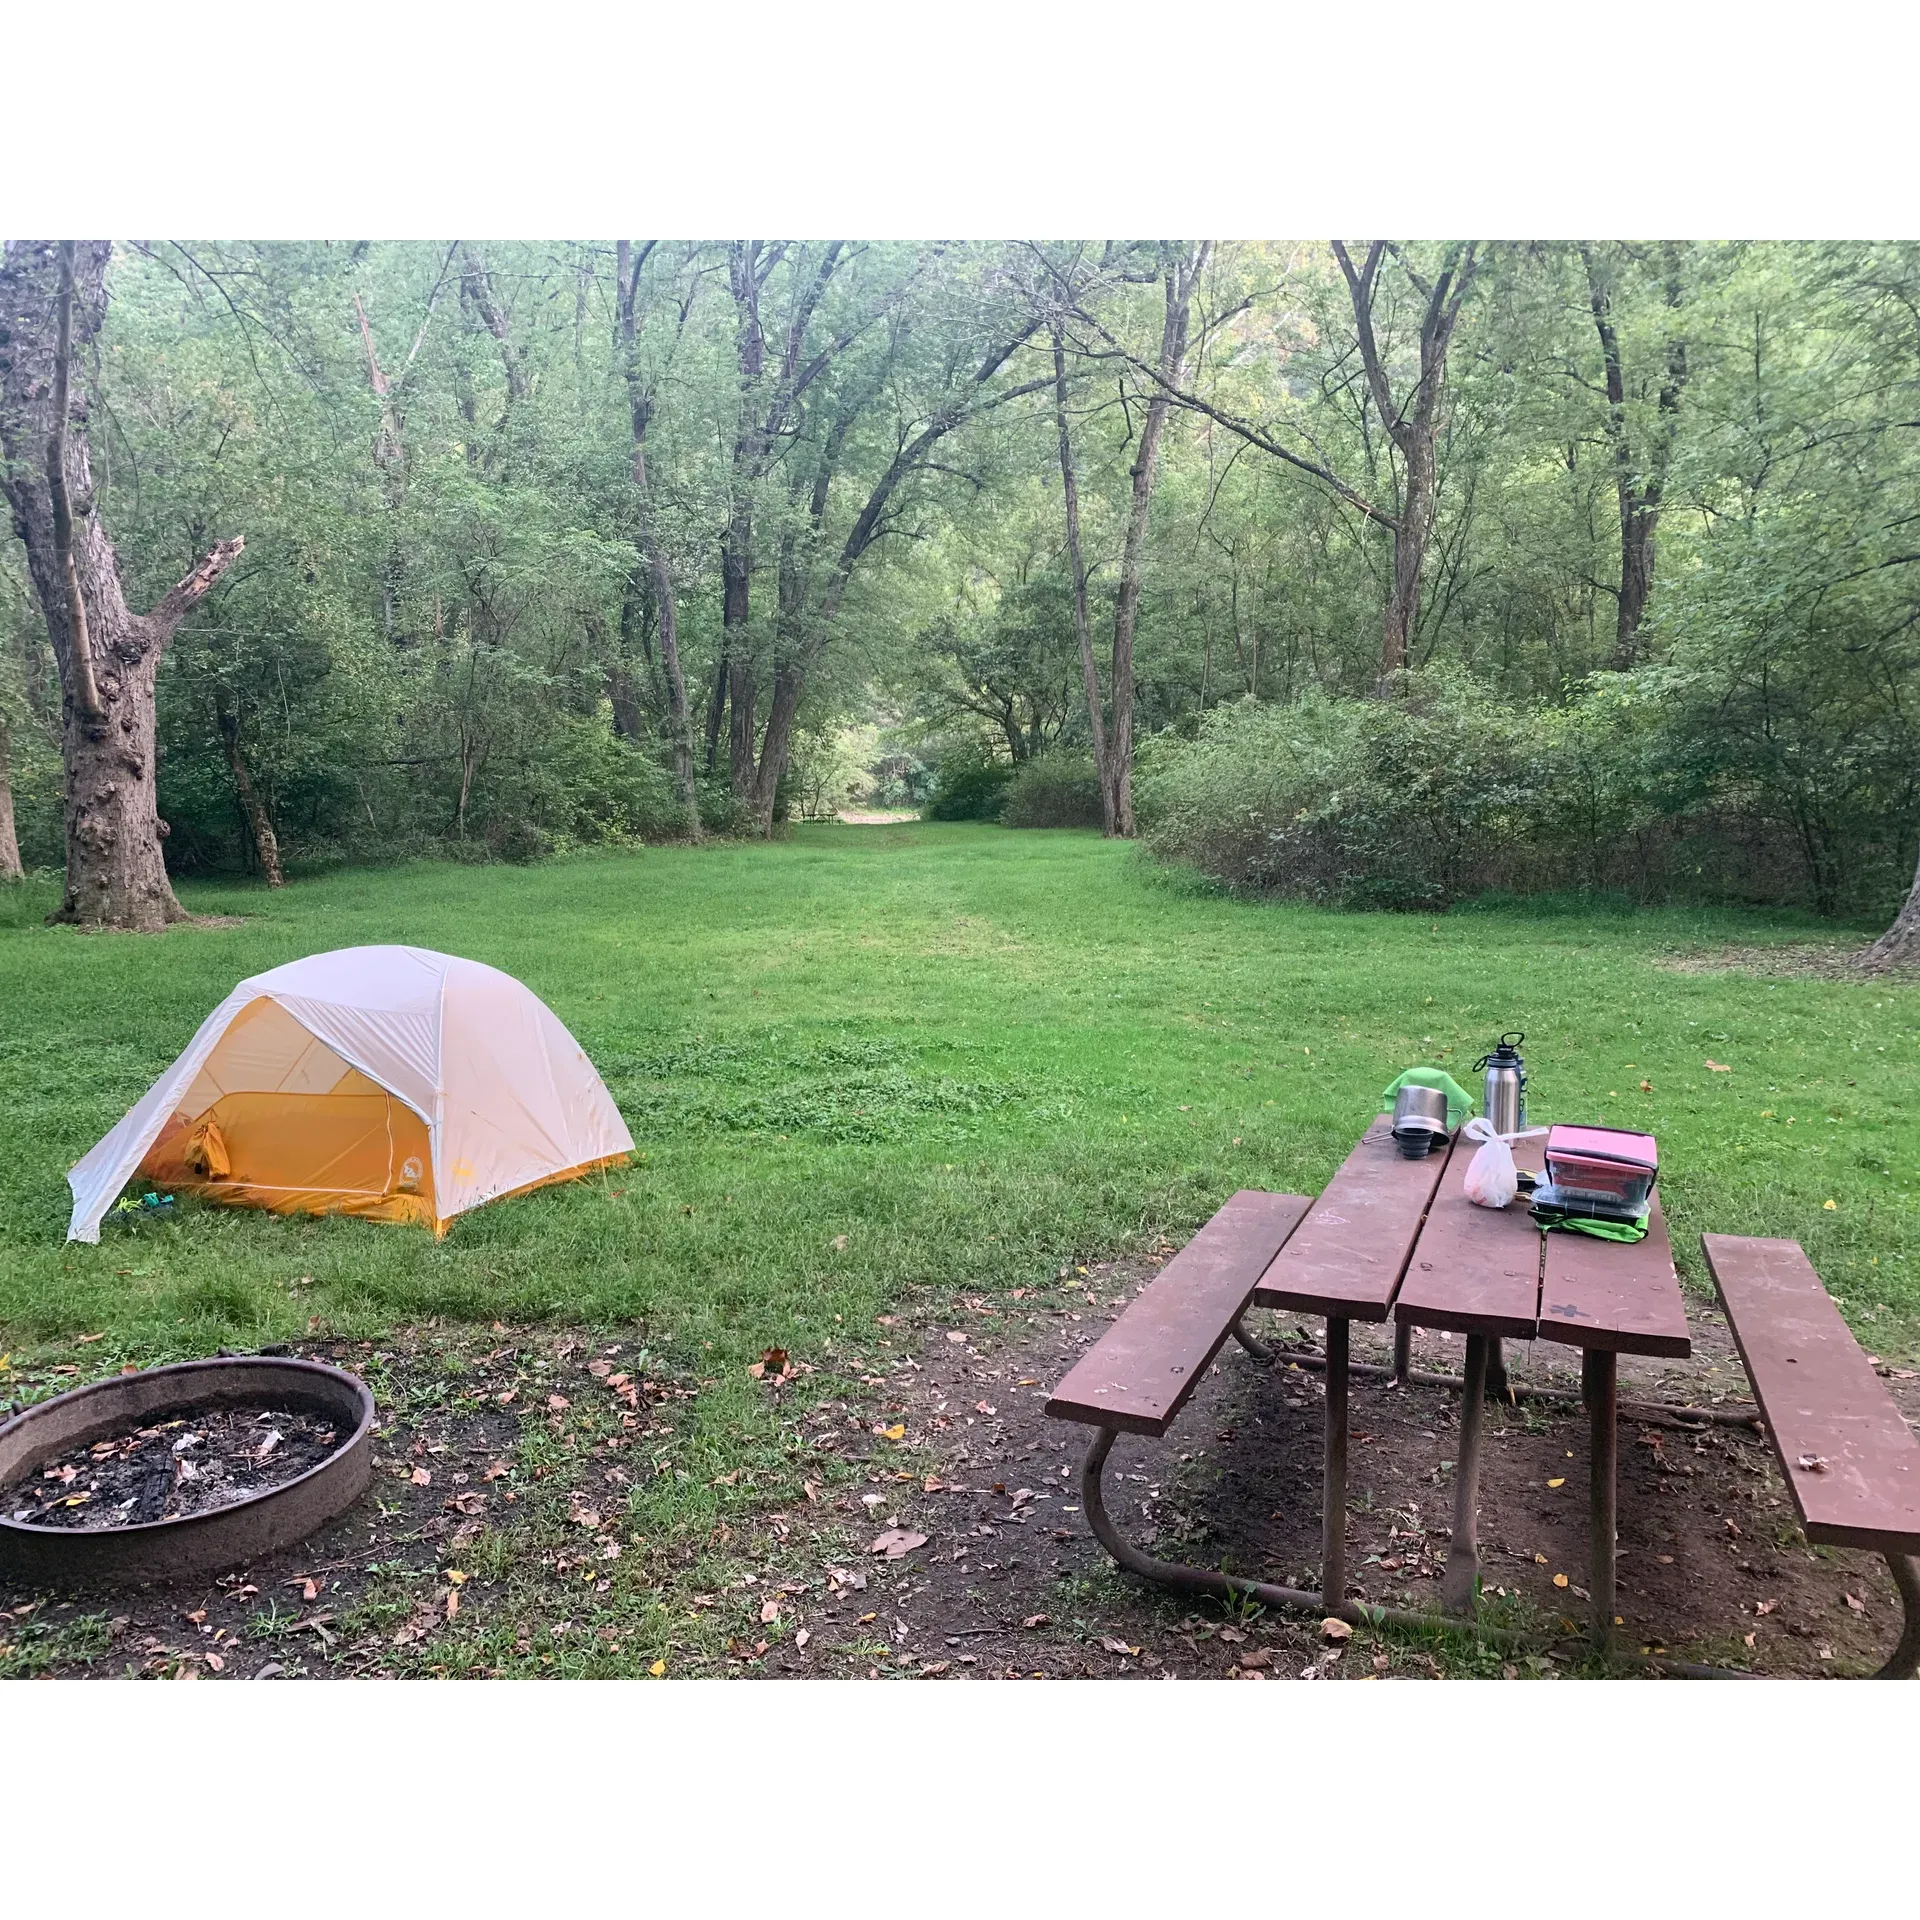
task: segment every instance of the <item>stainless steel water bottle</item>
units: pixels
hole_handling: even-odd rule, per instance
[[[1516,1134],[1526,1127],[1526,1068],[1518,1047],[1525,1036],[1523,1032],[1503,1033],[1494,1052],[1476,1062],[1476,1070],[1484,1069],[1483,1112],[1495,1131],[1504,1135]]]

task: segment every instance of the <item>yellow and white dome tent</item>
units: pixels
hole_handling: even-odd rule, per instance
[[[454,1216],[497,1198],[584,1174],[632,1152],[633,1140],[595,1068],[557,1017],[522,983],[481,963],[412,947],[367,945],[314,955],[245,980],[213,1011],[169,1070],[68,1175],[74,1203],[68,1239],[98,1242],[100,1221],[131,1176],[219,1203],[425,1224],[442,1234]]]

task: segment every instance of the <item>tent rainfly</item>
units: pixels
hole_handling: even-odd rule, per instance
[[[481,963],[408,946],[368,946],[317,954],[242,981],[204,1022],[183,1053],[131,1111],[72,1169],[70,1239],[98,1243],[101,1220],[131,1176],[224,1204],[425,1224],[441,1235],[455,1216],[494,1199],[582,1175],[632,1152],[632,1138],[592,1063],[554,1014],[524,984]]]

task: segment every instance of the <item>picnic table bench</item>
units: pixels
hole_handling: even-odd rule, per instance
[[[1812,1543],[1860,1548],[1884,1554],[1903,1603],[1905,1630],[1879,1677],[1915,1678],[1920,1668],[1920,1438],[1916,1438],[1795,1240],[1705,1234],[1701,1245],[1806,1538]]]

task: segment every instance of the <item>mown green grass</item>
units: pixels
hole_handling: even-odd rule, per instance
[[[1462,912],[1446,916],[1355,915],[1230,901],[1185,885],[1091,835],[919,825],[802,829],[790,843],[583,857],[530,870],[426,865],[307,879],[280,894],[209,884],[181,890],[197,913],[246,915],[244,924],[125,938],[44,929],[45,886],[12,890],[0,921],[0,1346],[104,1331],[89,1360],[154,1359],[287,1337],[315,1320],[362,1336],[419,1317],[640,1321],[660,1349],[746,1358],[768,1345],[824,1356],[909,1292],[1028,1284],[1062,1261],[1189,1229],[1240,1185],[1317,1191],[1402,1067],[1438,1061],[1461,1077],[1502,1027],[1525,1028],[1536,1118],[1612,1119],[1656,1131],[1679,1262],[1696,1281],[1701,1229],[1796,1236],[1877,1351],[1912,1339],[1920,1322],[1913,1083],[1920,1052],[1920,993],[1914,987],[1664,970],[1675,951],[1808,938],[1807,924],[1730,913]],[[100,1247],[65,1246],[66,1168],[137,1099],[236,979],[319,949],[384,940],[465,953],[515,973],[551,1004],[598,1064],[640,1143],[634,1167],[474,1213],[440,1243],[413,1229],[189,1209],[162,1225],[109,1224]]]

